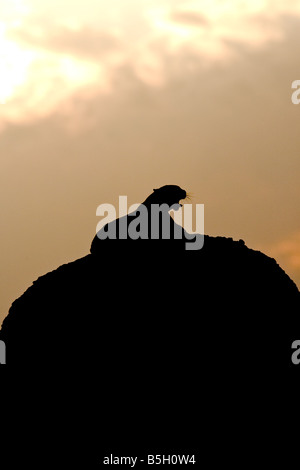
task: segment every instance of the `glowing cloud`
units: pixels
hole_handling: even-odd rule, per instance
[[[300,270],[300,231],[292,233],[289,237],[278,242],[271,247],[272,254],[276,257],[282,257],[289,268],[294,269]]]
[[[63,2],[56,0],[1,0],[2,11],[0,29],[0,67],[1,85],[0,96],[2,120],[0,127],[11,121],[20,121],[42,117],[56,110],[77,93],[91,89],[98,93],[109,93],[113,91],[115,75],[120,67],[125,66],[130,68],[138,79],[150,86],[163,86],[168,80],[170,72],[167,58],[171,59],[188,52],[208,65],[214,61],[229,61],[237,52],[237,48],[231,46],[238,43],[253,47],[261,47],[270,41],[281,41],[283,34],[280,19],[283,14],[300,14],[300,2],[277,0],[228,1],[206,0],[199,1],[173,0],[149,0],[142,2],[135,0],[116,0],[111,3],[100,0],[67,0]]]

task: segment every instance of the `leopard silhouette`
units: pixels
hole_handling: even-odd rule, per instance
[[[127,242],[132,238],[128,229],[133,222],[138,230],[139,222],[137,219],[142,212],[147,212],[147,231],[142,233],[137,239],[142,238],[153,241],[166,239],[180,241],[191,238],[182,227],[175,223],[169,212],[171,209],[175,211],[179,210],[181,206],[180,201],[185,199],[188,196],[185,190],[176,185],[166,185],[154,190],[135,211],[123,217],[117,219],[103,226],[97,233],[92,242],[90,250],[92,254],[103,254],[103,241],[110,239],[122,241],[124,237]],[[120,228],[123,223],[126,228],[125,232],[121,232]],[[154,208],[159,211],[155,213]],[[158,215],[155,219],[154,213]]]

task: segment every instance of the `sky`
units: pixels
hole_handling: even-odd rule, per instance
[[[292,103],[292,81],[299,80],[300,0],[113,0],[109,2],[100,0],[0,0],[0,171],[1,215],[0,322],[6,316],[11,303],[25,291],[36,278],[60,266],[87,254],[99,220],[96,216],[96,208],[103,203],[117,204],[119,195],[128,195],[128,205],[142,201],[156,188],[166,184],[177,184],[194,195],[191,202],[205,204],[205,234],[243,239],[247,246],[273,257],[300,288],[300,222],[299,218],[300,136],[300,106]]]

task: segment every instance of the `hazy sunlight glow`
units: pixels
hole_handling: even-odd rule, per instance
[[[14,95],[16,88],[24,83],[27,79],[28,68],[34,59],[34,54],[28,51],[24,51],[15,43],[6,39],[5,36],[5,25],[0,23],[0,102],[4,104]]]

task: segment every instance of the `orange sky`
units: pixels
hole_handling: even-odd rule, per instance
[[[300,133],[300,105],[291,104],[292,82],[299,79],[300,1],[182,0],[84,0],[2,0],[0,7],[0,134],[1,247],[0,322],[6,315],[10,304],[39,276],[87,253],[97,225],[96,208],[101,203],[117,203],[119,194],[127,194],[129,204],[141,201],[156,187],[166,184],[177,184],[194,194],[193,203],[205,203],[205,230],[207,234],[243,238],[249,247],[262,250],[277,260],[295,282],[300,286],[300,223],[299,219]]]

